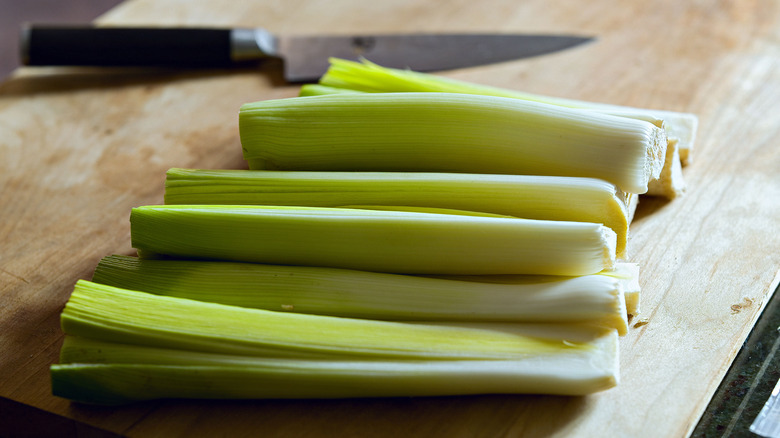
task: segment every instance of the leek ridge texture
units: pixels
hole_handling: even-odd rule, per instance
[[[624,252],[628,236],[630,217],[627,194],[608,182],[593,178],[519,175],[388,172],[325,172],[241,170],[213,170],[172,168],[167,172],[165,186],[165,204],[283,205],[320,207],[371,206],[429,207],[489,213],[528,219],[571,221],[602,223],[617,233],[617,253],[620,257]]]
[[[440,396],[445,395],[530,393],[568,395],[585,395],[614,387],[619,382],[617,337],[611,332],[592,333],[587,341],[592,348],[565,350],[555,355],[507,360],[390,361],[324,360],[253,358],[123,345],[67,337],[63,349],[67,357],[72,353],[76,362],[65,361],[51,367],[52,388],[55,395],[86,403],[113,405],[163,398],[229,399],[264,398],[314,398]]]
[[[517,325],[495,323],[471,324],[411,324],[250,309],[127,290],[80,280],[62,314],[62,327],[66,334],[113,342],[216,353],[263,357],[312,358],[335,358],[342,357],[424,359],[432,360],[463,359],[485,360],[524,357],[530,354],[552,354],[563,349],[580,347],[569,343],[526,336],[519,332]]]
[[[86,403],[115,404],[159,398],[324,398],[499,393],[540,393],[578,395],[604,390],[618,384],[618,348],[616,331],[586,325],[512,324],[410,324],[270,312],[161,296],[111,287],[81,280],[77,283],[63,313],[63,328],[66,334],[59,364],[51,367],[53,394]]]
[[[276,264],[332,267],[381,272],[413,274],[516,274],[587,275],[611,268],[616,261],[616,233],[601,224],[579,222],[551,221],[426,213],[315,207],[189,205],[161,205],[136,207],[131,211],[131,239],[133,247],[143,254],[158,254],[184,258],[211,259]]]
[[[361,94],[342,94],[269,100],[242,105],[239,114],[239,130],[244,155],[251,169],[353,171],[399,171],[520,174],[591,177],[604,179],[631,193],[646,193],[649,181],[658,177],[662,168],[667,143],[665,131],[649,122],[523,100],[491,96],[445,93],[365,93]]]
[[[684,164],[690,163],[698,126],[698,119],[695,114],[663,110],[638,108],[546,96],[472,83],[426,73],[383,67],[365,60],[358,62],[331,57],[329,69],[317,84],[305,84],[301,90],[301,96],[369,92],[441,92],[475,94],[504,97],[552,104],[566,107],[583,109],[642,120],[663,120],[663,127],[669,138],[676,140],[679,144],[679,159]]]
[[[135,257],[114,255],[106,257],[100,261],[93,277],[94,282],[121,288],[157,294],[244,307],[280,311],[382,320],[548,322],[584,322],[617,329],[621,335],[627,332],[627,316],[623,285],[620,279],[601,274],[577,277],[543,276],[513,277],[499,281],[481,276],[460,280],[457,276],[446,279],[368,272],[331,268],[253,264],[249,263],[140,259]]]

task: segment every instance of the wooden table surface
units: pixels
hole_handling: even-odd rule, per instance
[[[780,279],[780,176],[780,1],[742,1],[650,2],[507,0],[421,2],[412,0],[232,1],[130,0],[100,18],[103,23],[124,24],[264,26],[275,33],[496,32],[546,32],[594,35],[595,43],[547,56],[442,73],[446,76],[525,91],[578,99],[696,113],[701,121],[692,164],[684,169],[690,192],[673,202],[643,197],[632,228],[627,257],[642,266],[643,312],[621,344],[621,384],[616,388],[590,397],[494,396],[318,401],[159,401],[115,408],[76,405],[52,396],[47,368],[56,361],[62,338],[58,318],[77,278],[89,278],[100,257],[114,253],[131,254],[128,217],[131,207],[162,202],[164,171],[171,167],[243,168],[236,115],[243,102],[297,95],[298,87],[285,83],[273,65],[256,70],[198,72],[43,68],[18,70],[0,85],[0,388],[1,406],[30,407],[14,419],[30,431],[56,430],[59,435],[108,432],[132,436],[604,436],[667,437],[688,435]]]

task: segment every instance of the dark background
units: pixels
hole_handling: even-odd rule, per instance
[[[0,81],[6,79],[19,64],[19,31],[22,23],[27,22],[52,23],[78,23],[89,22],[123,1],[121,0],[0,0]]]

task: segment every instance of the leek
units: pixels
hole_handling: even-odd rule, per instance
[[[177,257],[239,261],[276,264],[332,267],[383,272],[415,274],[510,274],[587,275],[611,268],[615,261],[616,234],[601,224],[578,222],[552,221],[426,213],[311,207],[237,206],[207,205],[163,205],[136,207],[131,212],[131,244],[143,255],[158,254]]]
[[[64,333],[99,340],[146,346],[258,357],[337,359],[343,358],[431,360],[491,360],[514,359],[531,355],[553,354],[567,348],[586,348],[574,343],[525,335],[520,325],[495,323],[467,324],[419,324],[355,319],[251,309],[133,291],[80,280],[60,317]]]
[[[168,171],[165,184],[165,204],[287,205],[322,207],[343,207],[348,205],[426,207],[482,212],[528,219],[571,221],[602,223],[617,234],[617,256],[622,256],[627,242],[630,217],[628,195],[605,181],[589,178],[544,176],[387,172],[298,172],[230,170],[202,170],[173,168]]]
[[[226,262],[166,260],[151,260],[116,255],[103,258],[98,265],[93,277],[94,282],[131,290],[250,308],[369,319],[435,321],[581,322],[615,328],[622,335],[626,333],[628,325],[623,285],[619,279],[606,275],[594,275],[575,277],[545,277],[515,278],[504,283],[482,281],[485,275],[474,281],[459,281],[457,277],[450,279],[430,278],[316,267],[284,266]]]
[[[686,184],[683,177],[678,140],[674,139],[669,141],[667,147],[664,163],[661,173],[658,178],[649,182],[647,194],[661,196],[665,197],[669,199],[673,199],[683,194],[686,189]]]
[[[618,263],[613,270],[606,270],[599,273],[602,275],[608,275],[618,279],[621,283],[626,302],[626,310],[629,315],[637,316],[640,312],[640,299],[641,287],[639,281],[639,265],[635,263]]]
[[[257,358],[119,344],[76,337],[66,336],[62,351],[62,363],[51,367],[52,388],[55,395],[86,403],[117,404],[163,398],[235,399],[258,398],[319,398],[458,395],[496,393],[534,393],[568,395],[584,395],[614,387],[618,380],[618,343],[614,331],[602,331],[573,326],[565,331],[557,330],[556,336],[565,336],[587,344],[589,348],[566,348],[553,355],[527,357],[508,360],[482,360],[370,361],[350,359],[328,360]]]
[[[365,91],[354,90],[354,89],[334,87],[320,84],[302,84],[299,94],[299,97],[304,97],[335,94],[355,94],[362,93]],[[385,92],[389,92],[392,90],[388,90]]]
[[[639,268],[638,264],[621,262],[615,264],[614,268],[610,269],[606,269],[596,274],[611,277],[618,280],[625,297],[625,307],[628,315],[637,315],[639,312],[640,296],[641,288],[639,281]],[[522,284],[552,282],[563,282],[568,281],[566,277],[556,276],[524,275],[478,275],[474,276],[462,275],[439,275],[430,277],[462,281],[471,281],[481,283],[488,283],[511,284],[517,285]]]
[[[252,169],[297,170],[397,171],[521,174],[590,177],[603,179],[630,193],[646,193],[649,180],[657,178],[662,169],[667,141],[663,130],[649,122],[523,100],[490,96],[446,93],[351,93],[261,101],[243,105],[239,113],[239,127],[244,156]]]
[[[679,141],[680,160],[685,164],[690,162],[697,129],[698,119],[694,114],[661,110],[654,110],[566,99],[558,98],[475,84],[467,82],[419,72],[381,67],[366,60],[360,62],[331,58],[330,67],[318,84],[304,85],[301,90],[301,95],[318,95],[334,93],[355,92],[439,92],[477,94],[505,97],[551,104],[567,107],[584,109],[637,119],[658,118],[663,120],[668,137]]]

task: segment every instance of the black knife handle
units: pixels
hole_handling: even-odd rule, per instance
[[[187,28],[129,28],[58,26],[36,26],[26,26],[22,31],[21,46],[22,64],[34,66],[105,66],[174,67],[226,67],[233,64],[231,57],[231,31],[227,29]]]

